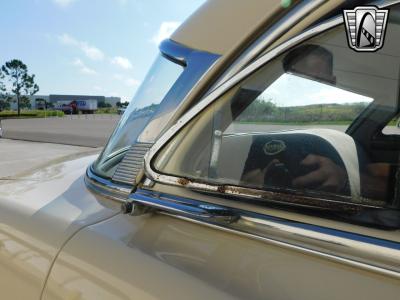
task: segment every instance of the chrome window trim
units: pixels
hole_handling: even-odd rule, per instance
[[[305,1],[298,4],[283,17],[271,26],[268,30],[263,33],[253,42],[249,48],[245,49],[228,69],[223,74],[212,87],[211,90],[213,90],[233,76],[245,67],[253,59],[259,55],[272,43],[295,25],[298,21],[311,13],[322,5],[326,1],[322,0],[317,0],[313,1]]]
[[[190,68],[194,64],[193,72],[185,72],[185,69],[171,88],[171,89],[178,84],[184,85],[186,79],[196,80],[183,97],[175,111],[179,111],[180,107],[185,103],[187,98],[201,81],[219,60],[220,55],[189,48],[172,40],[168,39],[162,42],[159,47],[160,53],[167,59],[186,68]],[[131,186],[121,182],[117,182],[112,179],[113,178],[107,179],[97,175],[93,169],[93,165],[97,162],[97,158],[87,169],[85,178],[85,182],[88,188],[97,193],[118,201],[124,202],[129,194],[136,187],[133,181]],[[133,146],[131,145],[115,151],[111,154],[111,156],[128,150]],[[115,132],[113,132],[107,143],[110,141]],[[169,96],[170,90],[165,97]],[[166,127],[170,126],[166,123]],[[196,68],[196,65],[201,67]]]
[[[182,177],[163,174],[154,169],[152,165],[152,160],[165,145],[187,124],[201,112],[210,105],[231,88],[279,55],[298,44],[330,29],[343,23],[343,16],[341,15],[317,25],[309,29],[278,46],[260,57],[230,79],[206,96],[186,113],[157,140],[144,157],[144,167],[145,175],[153,181],[175,186],[184,186],[187,188],[209,192],[233,195],[241,196],[254,199],[259,199],[261,195],[265,191],[251,188],[241,187],[200,182]],[[386,7],[400,2],[399,0],[381,3],[380,7]],[[288,195],[278,192],[270,192],[277,196],[284,197]],[[311,197],[304,197],[307,203]],[[318,202],[325,201],[321,204],[329,203],[324,199]],[[356,205],[361,207],[364,205]]]
[[[133,204],[131,215],[140,215],[144,213],[158,213],[227,232],[236,234],[277,246],[322,258],[368,271],[395,278],[400,280],[400,243],[363,235],[315,225],[298,222],[228,207],[202,201],[178,197],[146,190],[138,190],[129,196],[129,202]]]
[[[145,174],[152,180],[166,184],[178,186],[182,186],[182,181],[186,187],[191,188],[215,192],[224,188],[222,185],[212,185],[188,180],[182,177],[167,175],[158,172],[152,168],[151,161],[166,144],[170,140],[187,124],[202,111],[210,105],[231,88],[273,59],[287,50],[304,41],[314,36],[338,25],[343,22],[343,17],[340,16],[310,29],[280,45],[264,55],[248,66],[208,95],[185,114],[158,139],[144,157],[145,164]]]
[[[250,63],[254,59],[263,54],[269,46],[295,25],[300,20],[313,12],[327,1],[322,0],[316,0],[312,1],[305,1],[298,4],[286,15],[270,27],[267,31],[263,33],[246,49],[236,58],[232,64],[215,83],[210,90],[210,91],[214,90],[231,78]],[[382,1],[367,1],[364,5],[373,5],[381,8],[390,6],[400,2],[397,0],[386,0]]]
[[[92,164],[87,169],[84,179],[86,187],[90,190],[100,195],[121,203],[125,203],[129,195],[132,191],[132,186],[130,186],[119,183],[118,184],[111,181],[112,180],[105,179],[95,174],[92,169]]]

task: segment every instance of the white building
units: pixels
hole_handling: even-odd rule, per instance
[[[85,100],[97,100],[98,102],[102,102],[109,103],[112,107],[116,107],[117,103],[121,101],[121,97],[108,97],[96,95],[56,95],[50,94],[52,95],[38,95],[26,96],[30,99],[31,108],[34,109],[38,108],[38,103],[40,103],[40,100],[44,100],[47,102],[56,104],[59,101],[64,101]],[[11,109],[17,110],[16,97],[12,97],[14,102],[11,102]]]

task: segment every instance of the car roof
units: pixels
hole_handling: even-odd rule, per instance
[[[239,45],[261,26],[262,26],[272,17],[285,9],[282,5],[282,1],[278,0],[208,0],[201,7],[180,26],[171,37],[172,40],[191,48],[222,55]]]

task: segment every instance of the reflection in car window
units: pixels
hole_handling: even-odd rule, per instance
[[[117,165],[115,162],[110,163],[108,162],[128,149],[136,140],[138,136],[156,114],[160,103],[183,71],[183,67],[167,59],[160,54],[149,71],[145,79],[127,108],[122,117],[103,152],[100,157],[94,165],[94,169],[97,174],[106,177],[111,177],[114,172]]]
[[[226,184],[285,193],[299,193],[314,197],[332,198],[359,203],[371,203],[387,206],[398,206],[400,195],[397,190],[400,176],[398,167],[400,139],[387,139],[380,132],[398,113],[399,70],[400,66],[399,47],[400,26],[393,20],[389,20],[385,45],[380,51],[373,53],[357,53],[349,49],[343,27],[333,29],[294,48],[272,61],[226,93],[193,120],[169,143],[162,150],[154,161],[155,168],[162,173],[218,184]]]

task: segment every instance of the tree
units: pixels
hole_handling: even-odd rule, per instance
[[[0,111],[6,110],[10,108],[10,99],[6,92],[6,88],[3,82],[1,81],[4,79],[4,75],[1,71],[1,68],[0,71]]]
[[[21,102],[21,98],[29,95],[33,95],[39,91],[39,86],[34,82],[35,74],[29,75],[27,66],[21,61],[16,59],[7,62],[2,66],[1,70],[4,76],[12,85],[11,89],[11,93],[15,95],[17,101],[17,105],[18,115],[20,115]]]
[[[24,109],[25,108],[29,109],[31,108],[31,104],[29,98],[26,96],[21,96],[20,101],[20,108]]]
[[[1,70],[0,68],[0,96],[2,99],[4,95],[5,96],[6,89],[4,83],[1,81],[4,79],[4,75]]]
[[[98,108],[109,108],[113,106],[109,103],[104,102],[106,101],[99,101],[98,104]]]

